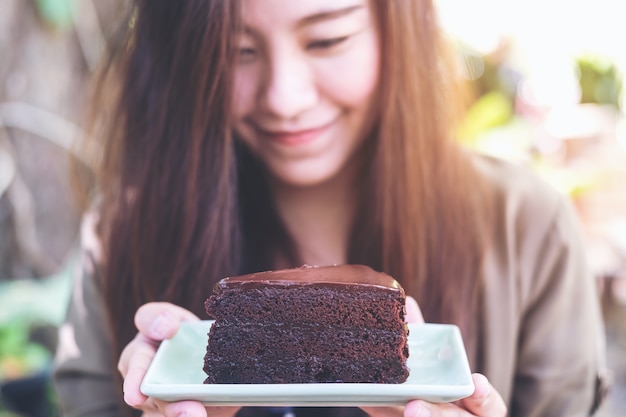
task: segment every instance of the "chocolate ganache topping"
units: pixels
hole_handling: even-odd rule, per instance
[[[249,286],[253,287],[257,285],[294,286],[318,285],[340,286],[365,285],[390,290],[404,296],[404,290],[396,280],[387,274],[375,271],[368,266],[358,265],[314,266],[305,265],[301,267],[277,271],[268,271],[233,277],[224,278],[216,284],[216,291],[241,286]]]

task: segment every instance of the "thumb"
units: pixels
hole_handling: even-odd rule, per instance
[[[406,296],[406,302],[405,306],[406,310],[406,317],[405,321],[408,323],[425,323],[420,309],[416,300],[410,296]]]
[[[507,412],[507,408],[501,396],[491,385],[485,376],[481,374],[473,374],[472,376],[475,387],[474,393],[470,396],[459,401],[459,405],[471,412],[477,416],[504,416]]]
[[[135,324],[139,332],[150,339],[156,341],[164,340],[173,337],[177,332],[181,322],[186,321],[193,321],[200,320],[193,313],[174,304],[163,302],[151,302],[140,306],[135,315]]]

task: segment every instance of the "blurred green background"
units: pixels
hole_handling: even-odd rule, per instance
[[[615,384],[599,416],[621,416],[626,408],[626,133],[624,79],[626,64],[626,25],[622,24],[624,4],[615,0],[576,1],[554,0],[438,0],[442,23],[457,46],[460,70],[467,81],[468,111],[458,133],[462,143],[481,152],[527,164],[575,202],[588,243],[588,256],[597,282],[606,324],[608,361]],[[69,165],[71,158],[82,159],[72,151],[80,137],[89,83],[107,41],[128,6],[126,0],[3,0],[0,16],[0,417],[17,416],[50,417],[60,415],[50,384],[49,371],[56,344],[56,332],[63,318],[69,295],[76,250],[80,236],[80,211],[74,201]]]

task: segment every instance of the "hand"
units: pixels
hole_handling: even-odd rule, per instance
[[[507,408],[502,398],[499,394],[488,381],[486,377],[480,374],[472,374],[475,390],[472,395],[454,403],[434,404],[421,401],[413,401],[407,404],[404,411],[404,416],[409,417],[503,417],[507,415]]]
[[[418,400],[409,402],[405,407],[362,407],[363,410],[373,417],[403,416],[408,417],[504,417],[507,413],[507,408],[502,398],[496,390],[491,386],[486,377],[480,374],[473,374],[472,376],[475,387],[474,393],[470,396],[454,403],[446,403],[436,404]],[[414,298],[407,296],[406,303],[406,321],[410,323],[423,323],[424,319],[417,303]]]
[[[150,398],[141,393],[140,385],[161,341],[173,337],[178,330],[181,322],[200,320],[194,314],[185,309],[169,303],[155,302],[146,304],[139,308],[135,315],[135,324],[139,332],[135,338],[124,349],[118,363],[118,369],[124,379],[123,385],[124,401],[132,407],[142,410],[144,416],[151,416],[164,415],[168,417],[207,417],[210,408],[210,415],[220,417],[231,417],[238,411],[239,407],[204,407],[200,402],[190,401],[185,401],[170,403]]]

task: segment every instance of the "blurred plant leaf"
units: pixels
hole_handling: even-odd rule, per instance
[[[477,138],[483,133],[496,127],[504,125],[512,119],[513,113],[513,106],[508,96],[499,91],[491,91],[478,98],[474,104],[469,108],[463,121],[460,126],[459,135],[461,142],[471,146],[476,144]]]
[[[41,370],[48,366],[51,360],[52,353],[43,346],[30,340],[30,323],[25,320],[13,320],[0,325],[0,380],[18,378]]]
[[[57,29],[63,29],[61,30],[69,29],[72,25],[72,17],[75,10],[75,0],[36,0],[36,4],[40,15],[43,21],[47,24]]]
[[[66,267],[57,274],[43,279],[18,279],[0,283],[0,350],[0,380],[17,378],[32,374],[48,367],[52,358],[52,353],[37,339],[37,330],[45,326],[58,326],[64,316],[71,289],[71,272],[74,264],[71,260]]]
[[[25,323],[19,320],[15,320],[7,323],[0,326],[0,357],[7,355],[13,355],[19,353],[21,348],[24,346],[28,338],[28,334]]]
[[[620,109],[620,102],[623,87],[622,83],[621,76],[615,64],[608,60],[601,57],[588,55],[581,57],[577,60],[577,66],[581,91],[580,103],[588,103],[605,104]]]

